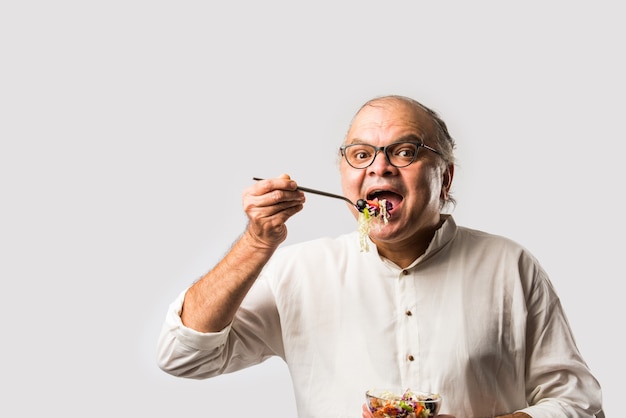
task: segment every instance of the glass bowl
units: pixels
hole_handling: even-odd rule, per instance
[[[373,389],[366,392],[366,399],[368,407],[375,418],[390,418],[394,417],[403,418],[433,418],[437,416],[441,408],[442,398],[439,394],[435,393],[406,390],[403,394],[398,394],[388,390]]]

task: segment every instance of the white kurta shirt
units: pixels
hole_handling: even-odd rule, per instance
[[[360,252],[357,232],[333,238],[326,238],[280,248],[248,294],[231,325],[219,333],[200,333],[185,327],[179,317],[185,292],[170,306],[159,342],[158,359],[160,368],[174,375],[195,378],[206,378],[248,367],[272,356],[279,356],[285,360],[292,376],[299,418],[361,417],[365,391],[371,388],[383,388],[401,392],[408,389],[441,393],[443,400],[441,413],[453,414],[458,418],[487,417],[523,410],[533,417],[590,417],[601,408],[601,389],[580,355],[558,298],[546,274],[532,255],[522,247],[509,239],[457,226],[450,215],[443,226],[438,230],[425,254],[405,270],[380,257],[370,241],[370,252]]]

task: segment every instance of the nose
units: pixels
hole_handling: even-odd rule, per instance
[[[387,175],[393,173],[397,168],[391,165],[384,150],[380,149],[376,152],[374,160],[371,165],[367,169],[368,173],[376,174],[380,176]]]

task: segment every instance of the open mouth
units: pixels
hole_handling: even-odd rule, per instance
[[[367,200],[385,200],[391,204],[391,209],[397,207],[403,199],[402,196],[394,192],[386,190],[374,190],[367,195]]]

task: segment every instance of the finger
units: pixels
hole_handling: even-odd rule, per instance
[[[243,194],[244,206],[245,211],[261,208],[271,207],[271,214],[276,213],[294,206],[300,205],[304,203],[305,197],[302,191],[297,190],[297,185],[293,180],[286,178],[273,178],[275,179],[261,180],[256,184],[246,189]]]
[[[244,210],[251,215],[255,217],[263,217],[272,216],[284,211],[300,207],[304,204],[305,200],[304,193],[297,191],[274,190],[262,195],[244,195],[243,201],[244,205]]]
[[[296,190],[297,186],[296,182],[290,178],[289,174],[282,174],[279,176],[274,178],[258,180],[252,188],[260,194],[266,193],[272,190],[278,189],[281,190]]]

